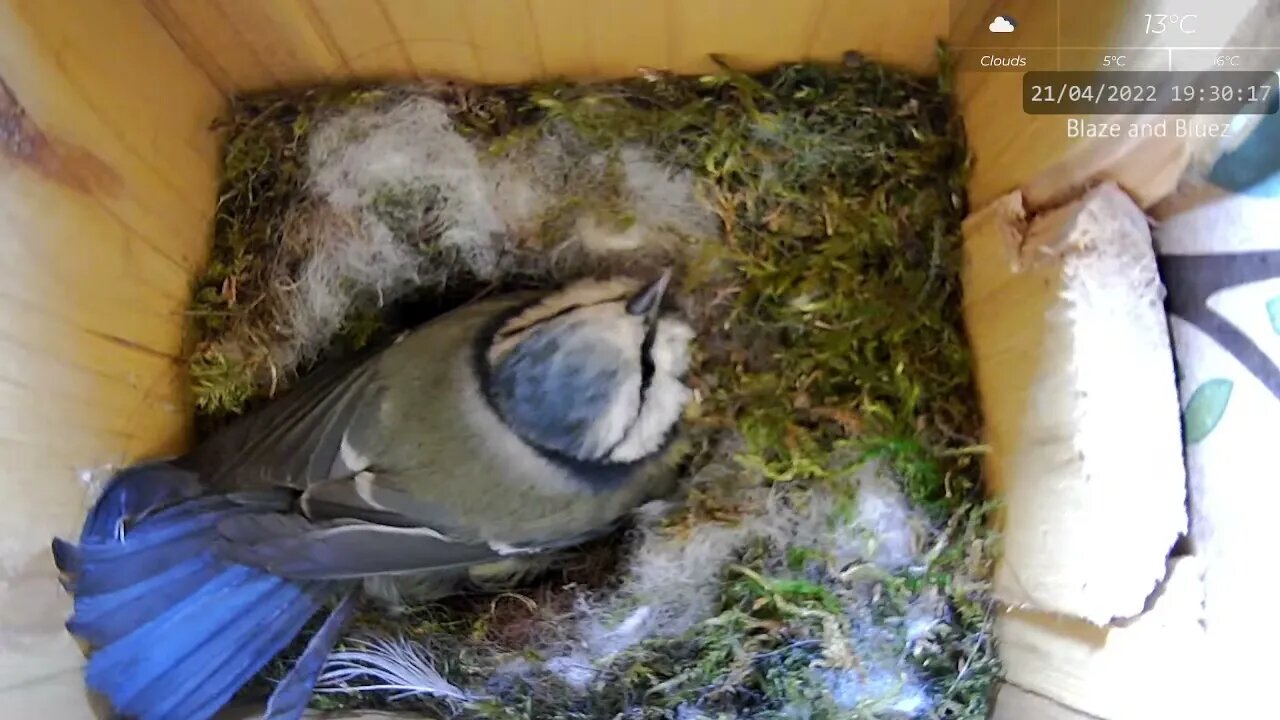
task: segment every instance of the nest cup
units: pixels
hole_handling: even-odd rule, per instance
[[[984,457],[992,492],[1003,499],[1005,556],[996,572],[996,592],[1008,608],[997,625],[1007,670],[993,713],[1001,718],[1050,717],[1066,708],[1085,717],[1208,717],[1260,686],[1235,639],[1251,631],[1230,618],[1260,617],[1270,581],[1246,570],[1267,564],[1253,539],[1266,532],[1267,483],[1229,483],[1213,463],[1264,443],[1258,419],[1276,411],[1265,365],[1232,362],[1231,343],[1202,342],[1194,302],[1166,313],[1160,297],[1169,256],[1274,251],[1275,201],[1247,185],[1213,184],[1231,173],[1187,171],[1187,156],[1230,157],[1233,149],[1185,138],[1069,138],[1063,117],[1023,115],[1020,75],[979,71],[966,50],[987,40],[986,3],[915,0],[890,5],[870,2],[652,3],[532,2],[515,10],[503,2],[345,3],[187,3],[168,0],[44,3],[0,0],[0,162],[10,181],[0,188],[7,229],[0,242],[12,274],[0,299],[7,343],[0,349],[6,455],[0,607],[0,664],[7,672],[0,698],[16,717],[94,718],[80,675],[81,651],[62,628],[69,609],[48,554],[48,538],[75,534],[86,506],[85,471],[179,452],[194,433],[184,343],[193,280],[206,265],[219,181],[220,133],[209,125],[238,93],[357,80],[437,77],[508,84],[561,75],[587,79],[659,71],[712,73],[715,53],[746,71],[806,57],[859,63],[859,55],[924,72],[935,70],[937,40],[948,39],[957,50],[956,89],[974,162],[967,190],[965,309],[990,449]],[[1129,3],[1105,1],[1069,29],[1081,47],[1145,47],[1157,42],[1134,23]],[[1259,46],[1248,37],[1275,29],[1261,3],[1227,3],[1198,37],[1205,46]],[[1242,330],[1274,366],[1276,352],[1265,323],[1245,319]],[[1019,31],[1061,23],[1051,6],[1036,5],[1017,18]],[[1118,338],[1131,363],[1105,363],[1102,338]],[[1221,313],[1265,319],[1269,296]],[[1112,398],[1124,388],[1130,401],[1090,406],[1082,397]],[[1100,309],[1118,302],[1133,312],[1106,321]],[[1171,298],[1196,290],[1185,284],[1167,286]],[[1154,246],[1147,215],[1163,220]],[[1190,478],[1183,469],[1183,410]],[[1109,450],[1127,432],[1128,453]]]

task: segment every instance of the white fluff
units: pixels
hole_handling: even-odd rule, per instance
[[[463,701],[471,698],[468,694],[446,680],[435,668],[426,649],[419,644],[400,638],[354,639],[347,641],[350,648],[332,653],[317,683],[317,692],[356,692],[377,690],[389,693],[388,700],[392,701],[418,695],[428,695],[454,701]]]
[[[896,570],[910,565],[921,553],[921,544],[927,530],[924,518],[909,502],[900,490],[895,480],[878,471],[878,466],[870,465],[858,474],[858,491],[856,503],[857,527],[862,530],[866,544],[860,553],[885,569]]]
[[[591,148],[567,128],[495,156],[457,132],[444,104],[422,95],[388,107],[356,108],[323,121],[311,136],[307,152],[308,189],[313,197],[287,220],[281,243],[304,250],[301,265],[279,268],[281,280],[273,298],[278,336],[268,342],[273,385],[326,348],[354,309],[373,309],[395,301],[416,287],[444,285],[458,279],[501,280],[511,276],[556,282],[576,277],[603,264],[622,264],[639,255],[668,261],[684,251],[690,241],[714,237],[718,230],[716,216],[697,197],[693,175],[666,167],[641,148],[626,148],[614,155]],[[620,169],[620,210],[633,221],[623,230],[601,217],[592,197],[618,184],[619,175],[610,168]],[[571,213],[558,237],[540,237],[541,224],[552,211]],[[254,349],[262,345],[258,337],[239,340]],[[564,206],[566,198],[580,198],[582,202]]]
[[[384,226],[374,221],[358,224],[335,225],[331,222],[300,222],[291,228],[291,232],[309,235],[297,241],[306,243],[314,249],[300,269],[295,286],[285,292],[284,316],[290,331],[287,339],[274,349],[274,361],[288,371],[301,362],[309,361],[325,348],[340,329],[348,313],[362,296],[370,296],[375,303],[382,304],[396,299],[421,281],[419,254]]]
[[[836,567],[869,562],[890,571],[919,559],[919,549],[928,524],[909,504],[898,486],[898,480],[875,461],[854,469],[844,481],[857,485],[856,517],[847,519],[840,515],[841,498],[829,491],[779,491],[761,486],[736,493],[735,500],[753,510],[733,524],[709,521],[689,527],[684,534],[672,534],[656,523],[644,526],[628,560],[622,586],[598,604],[587,602],[582,610],[579,631],[584,646],[595,656],[608,656],[651,637],[680,635],[715,613],[721,576],[746,546],[756,539],[767,539],[780,557],[792,547],[809,547],[829,557]],[[709,484],[742,470],[734,466],[712,465],[703,471],[694,484]],[[602,622],[600,618],[625,618],[616,626]]]
[[[676,709],[676,720],[736,720],[738,715],[731,713],[723,712],[712,715],[690,705],[682,705]]]
[[[431,198],[430,212],[441,229],[440,244],[461,250],[472,271],[485,278],[496,272],[497,241],[507,230],[490,201],[490,192],[475,147],[457,132],[443,103],[420,96],[388,110],[357,109],[325,123],[311,138],[308,160],[311,188],[339,209],[364,211],[367,216],[381,195],[388,193]]]
[[[923,540],[930,527],[904,496],[898,479],[878,462],[868,462],[850,469],[838,482],[848,483],[857,496],[852,508],[847,507],[841,494],[826,490],[759,486],[735,492],[733,499],[749,511],[735,523],[704,521],[675,534],[665,531],[657,518],[642,524],[619,590],[596,600],[583,599],[578,610],[577,644],[546,666],[573,687],[584,688],[597,678],[595,671],[582,666],[586,657],[601,661],[651,638],[677,636],[715,615],[723,575],[750,543],[766,539],[774,550],[766,569],[784,571],[786,551],[798,547],[811,548],[827,558],[834,572],[849,566],[872,565],[888,572],[923,563]],[[915,600],[900,626],[888,627],[873,615],[872,604],[856,590],[851,590],[843,619],[851,629],[845,640],[858,663],[851,667],[814,666],[814,682],[825,686],[841,711],[878,713],[876,717],[915,717],[933,703],[926,686],[911,667],[909,649],[932,633],[945,610],[945,602],[931,590]],[[692,482],[705,488],[733,480],[744,471],[738,465],[710,465]],[[784,717],[809,718],[813,709],[796,704],[784,709]],[[709,717],[695,707],[685,707],[679,717]]]
[[[719,219],[697,195],[693,175],[687,170],[673,171],[670,167],[656,161],[648,150],[633,146],[622,149],[620,154],[626,187],[631,197],[638,225],[657,231],[693,238],[714,236],[718,230]]]
[[[566,192],[573,174],[576,170],[572,151],[560,137],[544,137],[535,142],[514,148],[511,152],[488,159],[483,168],[494,208],[508,230],[517,237],[531,237],[538,229],[538,225],[544,215]]]
[[[568,687],[577,692],[581,693],[586,691],[599,674],[591,659],[581,652],[549,659],[545,665],[545,669],[559,677]]]
[[[900,663],[885,663],[874,663],[860,669],[847,671],[819,670],[815,672],[826,684],[840,710],[859,710],[880,718],[916,718],[931,704],[928,694],[922,683]]]
[[[717,231],[717,217],[696,195],[693,177],[688,171],[675,171],[655,161],[648,150],[637,147],[625,147],[618,153],[617,160],[622,170],[622,188],[631,222],[628,227],[620,229],[587,208],[578,215],[571,240],[577,243],[590,255],[624,254],[659,249],[671,249],[687,239],[713,237]],[[609,156],[597,154],[587,159],[586,166],[595,169],[601,176],[596,182],[605,183],[604,174],[609,162]]]

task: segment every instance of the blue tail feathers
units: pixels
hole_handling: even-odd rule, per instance
[[[150,512],[170,504],[199,495],[202,491],[197,475],[164,462],[155,462],[138,465],[122,470],[111,479],[86,517],[81,533],[81,543],[119,538],[128,523],[141,518]]]
[[[271,696],[263,720],[290,720],[301,716],[307,705],[315,685],[334,646],[340,638],[341,631],[354,613],[356,605],[354,591],[350,591],[341,601],[308,643],[304,651],[286,677],[280,681]]]
[[[87,517],[79,546],[57,538],[53,542],[53,557],[76,601],[67,628],[93,646],[84,675],[90,688],[108,698],[117,713],[146,720],[200,720],[212,716],[295,637],[325,603],[351,588],[350,583],[287,580],[258,569],[227,561],[217,555],[218,524],[228,518],[249,513],[280,510],[276,504],[200,494],[190,473],[160,463],[122,472],[111,483]]]

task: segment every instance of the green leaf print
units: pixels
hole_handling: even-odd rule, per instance
[[[1280,335],[1280,296],[1276,296],[1267,302],[1266,307],[1272,328],[1275,333]]]
[[[1190,445],[1204,440],[1215,428],[1223,416],[1233,389],[1233,382],[1223,377],[1203,382],[1192,394],[1183,413],[1183,420],[1186,443]]]

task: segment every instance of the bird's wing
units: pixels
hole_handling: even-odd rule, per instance
[[[385,458],[363,458],[343,442],[352,430],[377,437],[385,431],[380,414],[385,399],[395,392],[413,392],[415,402],[437,403],[438,389],[455,381],[453,374],[459,353],[469,354],[475,334],[513,300],[503,299],[481,302],[461,308],[395,339],[387,340],[350,359],[328,363],[304,375],[292,389],[219,431],[178,462],[185,468],[197,471],[206,485],[220,491],[267,486],[287,486],[301,491],[313,485],[350,477]]]
[[[346,467],[343,456],[344,436],[353,423],[376,412],[382,391],[373,362],[349,362],[329,366],[308,377],[293,390],[212,437],[183,460],[190,467],[196,468],[211,487],[232,491],[263,488],[288,488],[301,492],[297,505],[304,515],[276,526],[276,540],[283,540],[288,530],[299,538],[325,540],[324,530],[334,522],[361,521],[369,533],[339,533],[340,543],[331,547],[350,547],[355,538],[369,538],[377,527],[388,531],[375,537],[379,547],[406,539],[413,541],[433,535],[457,539],[448,548],[453,551],[460,542],[479,540],[472,529],[461,527],[444,506],[393,487],[372,471]],[[282,545],[274,544],[264,547],[264,553]],[[421,529],[417,534],[397,531]]]
[[[373,473],[363,471],[355,478],[342,478],[310,487],[301,498],[304,514],[273,512],[236,516],[220,523],[220,554],[233,561],[262,568],[281,576],[299,579],[340,579],[380,575],[459,570],[512,555],[540,553],[571,548],[612,531],[621,522],[604,524],[592,530],[534,542],[502,543],[480,535],[477,528],[463,526],[441,506],[381,484]]]
[[[425,528],[402,528],[350,520],[316,523],[295,514],[256,514],[229,518],[219,525],[220,542],[218,550],[224,558],[243,564],[264,569],[278,576],[294,579],[346,579],[380,575],[459,570],[500,559],[503,554],[486,543],[453,541]]]
[[[443,505],[392,486],[380,475],[371,471],[363,471],[353,475],[310,485],[302,495],[299,503],[303,513],[314,521],[353,519],[392,527],[411,528],[429,528],[439,534],[461,540],[479,539],[473,535],[473,529],[462,526],[454,514]]]
[[[376,381],[376,365],[368,356],[326,366],[305,377],[296,387],[258,410],[240,418],[215,434],[177,462],[180,466],[195,470],[210,487],[227,490],[255,487],[283,486],[301,489],[312,483],[329,479],[337,471],[343,474],[340,455],[343,435],[358,411],[378,401],[381,390]]]

